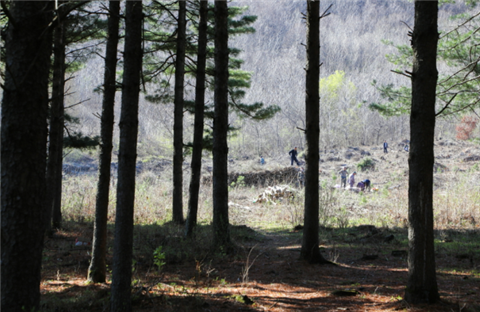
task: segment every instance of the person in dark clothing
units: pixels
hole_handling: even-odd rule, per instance
[[[370,191],[370,189],[371,183],[369,179],[366,179],[362,181],[357,184],[357,187],[361,189],[362,191],[367,190],[365,191]]]
[[[292,166],[295,161],[298,167],[299,165],[300,167],[300,162],[298,161],[297,156],[298,152],[297,151],[297,147],[296,147],[290,151],[289,154],[291,158],[291,164]]]
[[[388,153],[388,149],[387,151],[388,147],[388,144],[385,140],[383,144],[384,152],[384,153]]]

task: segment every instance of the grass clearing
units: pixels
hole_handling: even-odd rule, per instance
[[[445,170],[434,173],[434,204],[436,259],[438,285],[444,304],[432,306],[407,306],[402,300],[407,279],[407,239],[408,188],[405,168],[393,164],[404,162],[405,154],[390,154],[382,162],[373,154],[376,169],[358,173],[371,179],[374,192],[358,193],[340,190],[335,187],[338,177],[334,174],[337,167],[330,169],[322,163],[319,222],[319,239],[321,251],[325,258],[336,263],[335,267],[311,266],[298,260],[302,238],[304,191],[295,181],[288,183],[296,195],[291,199],[277,198],[260,203],[256,200],[268,187],[247,184],[241,173],[229,187],[231,237],[236,246],[234,255],[211,251],[212,185],[202,184],[199,195],[198,226],[191,241],[183,237],[184,228],[171,223],[172,176],[170,170],[156,171],[148,170],[138,174],[135,204],[134,248],[132,290],[134,311],[164,310],[169,311],[309,311],[347,309],[355,311],[479,311],[480,279],[480,194],[477,183],[478,173],[458,164],[458,170]],[[95,206],[96,176],[91,174],[73,176],[65,175],[63,189],[63,228],[45,242],[42,277],[42,311],[94,311],[108,311],[110,272],[107,283],[95,285],[85,283],[92,246],[74,247],[75,238],[91,241]],[[109,210],[108,251],[107,264],[111,266],[115,213],[116,179],[112,178]],[[267,158],[268,167],[262,167],[252,161],[236,164],[237,172],[268,170],[272,171],[283,168]],[[184,191],[188,190],[189,171],[185,168]],[[186,195],[184,201],[185,213],[188,200]],[[355,295],[343,297],[334,294]]]

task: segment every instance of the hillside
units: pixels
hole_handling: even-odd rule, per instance
[[[327,78],[337,71],[344,73],[343,84],[350,87],[339,90],[338,100],[327,104],[325,95],[321,97],[321,131],[321,148],[333,149],[334,145],[344,147],[355,145],[379,145],[383,140],[399,141],[409,136],[408,116],[385,118],[367,108],[367,104],[379,100],[379,94],[371,84],[375,80],[380,84],[406,85],[410,83],[406,77],[392,73],[393,65],[386,60],[385,55],[395,53],[395,49],[381,42],[386,39],[396,44],[409,44],[409,38],[407,34],[413,22],[413,4],[406,0],[385,1],[371,0],[334,0],[322,3],[322,11],[332,4],[329,16],[321,20],[321,78]],[[303,44],[305,40],[305,25],[302,15],[305,11],[305,0],[254,1],[241,0],[232,2],[231,5],[248,6],[247,14],[257,15],[258,19],[253,25],[256,33],[229,38],[230,45],[243,50],[239,57],[244,60],[242,69],[252,72],[251,87],[246,93],[243,103],[262,102],[267,105],[278,105],[283,110],[272,119],[264,122],[254,122],[231,115],[230,123],[241,130],[229,142],[232,157],[248,154],[249,158],[264,154],[286,153],[292,145],[302,147],[306,144],[303,135],[296,127],[302,128],[304,123],[304,82],[305,50]],[[88,134],[98,135],[100,120],[94,115],[101,112],[101,94],[92,92],[101,83],[103,60],[99,57],[91,59],[81,71],[76,74],[70,85],[72,94],[67,100],[67,106],[86,100],[84,104],[73,107],[67,111],[80,118],[82,124],[76,128]],[[172,104],[161,105],[148,103],[141,97],[140,106],[139,142],[159,156],[169,158],[172,154]],[[449,20],[451,15],[460,12],[466,8],[461,4],[445,4],[440,9],[439,28],[448,31],[460,22]],[[456,118],[437,120],[437,137],[453,138]],[[185,114],[185,142],[191,141],[193,118]],[[186,96],[191,98],[193,81],[187,87]],[[156,87],[147,85],[147,94]],[[115,116],[120,116],[118,103]],[[445,66],[439,63],[440,74]],[[349,130],[341,128],[349,123]],[[210,104],[212,94],[206,98]],[[115,138],[119,135],[116,127]],[[118,138],[114,142],[117,149]]]

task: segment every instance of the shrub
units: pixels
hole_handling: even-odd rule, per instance
[[[362,171],[370,170],[374,170],[375,166],[375,165],[374,161],[370,158],[364,158],[362,161],[357,164],[357,167]]]

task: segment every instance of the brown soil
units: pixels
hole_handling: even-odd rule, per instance
[[[311,265],[299,260],[301,237],[301,232],[289,231],[274,233],[260,233],[244,227],[250,234],[247,239],[236,240],[237,250],[234,255],[225,255],[197,261],[183,261],[166,265],[159,274],[150,264],[137,264],[133,279],[139,281],[133,289],[133,311],[398,311],[480,311],[480,279],[478,275],[479,259],[470,258],[466,255],[448,255],[440,252],[437,256],[437,279],[442,302],[433,305],[411,305],[402,300],[407,279],[407,265],[404,251],[399,249],[396,237],[405,233],[384,230],[371,227],[360,227],[341,233],[331,229],[322,229],[322,231],[332,231],[331,236],[337,243],[322,241],[322,253],[326,258],[335,259],[336,265]],[[46,256],[41,287],[43,308],[48,311],[108,311],[109,283],[93,285],[85,283],[91,246],[74,247],[75,238],[89,236],[92,230],[88,225],[76,224],[73,230],[60,232],[46,242]],[[251,266],[245,275],[246,259]],[[72,300],[70,304],[65,305],[58,302]],[[454,273],[476,271],[477,273]],[[388,239],[393,234],[394,240]]]

